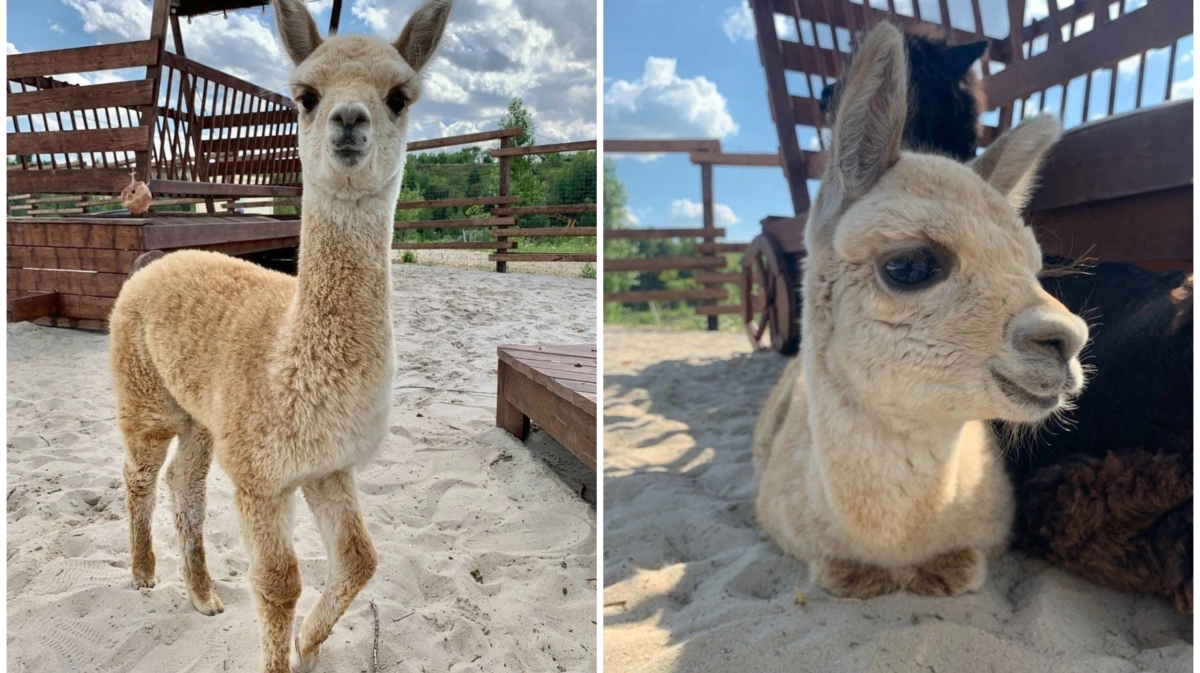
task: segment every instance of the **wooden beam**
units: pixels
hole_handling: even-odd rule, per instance
[[[637,303],[655,301],[682,301],[705,300],[718,300],[727,298],[729,291],[722,289],[689,289],[685,290],[651,290],[605,293],[602,300],[606,302],[629,303]]]
[[[566,205],[527,206],[507,207],[500,207],[493,210],[493,214],[505,216],[514,216],[548,214],[576,214],[597,212],[597,204],[570,204]]]
[[[34,292],[21,294],[7,301],[7,321],[11,323],[28,321],[56,315],[59,310],[59,294],[55,292]]]
[[[405,202],[400,202],[396,205],[396,209],[401,210],[447,207],[468,207],[476,205],[505,205],[517,202],[520,197],[512,196],[494,196],[490,197],[463,198]]]
[[[264,185],[248,185],[228,183],[207,183],[184,181],[154,179],[149,181],[148,185],[152,193],[156,195],[164,194],[183,195],[248,197],[253,196],[299,196],[302,189],[298,186]],[[128,185],[128,173],[123,173],[126,181]],[[116,189],[118,193],[121,188]]]
[[[450,249],[511,249],[517,247],[517,243],[504,241],[443,241],[439,242],[400,242],[391,244],[392,249],[397,250]]]
[[[524,131],[519,128],[509,128],[483,132],[408,142],[406,147],[407,151],[413,152],[452,146],[463,145],[514,137],[521,135]]]
[[[8,189],[15,191],[45,193],[103,194],[116,194],[129,184],[129,173],[120,169],[93,168],[89,169],[31,170],[10,169],[6,172]]]
[[[538,155],[565,152],[595,150],[597,145],[595,140],[520,147],[510,147],[491,150],[490,154],[494,157],[507,156],[519,156]]]
[[[778,168],[782,167],[782,160],[778,154],[758,153],[718,153],[692,152],[690,156],[691,163],[703,165],[740,166],[769,167]]]
[[[394,223],[394,230],[454,229],[477,228],[504,227],[514,226],[516,222],[515,218],[477,218],[473,219],[416,221],[412,222],[400,221]]]
[[[135,151],[148,148],[151,141],[151,126],[128,128],[106,128],[91,130],[81,130],[7,133],[7,153],[11,155],[54,154],[94,152],[112,152]]]
[[[720,140],[712,139],[672,139],[650,140],[635,139],[631,140],[605,139],[603,145],[605,153],[673,153],[710,152],[721,152]]]
[[[489,255],[489,261],[521,262],[595,262],[597,256],[593,253],[501,253]]]
[[[136,107],[146,105],[154,101],[153,82],[143,80],[120,82],[18,93],[10,93],[7,97],[7,114],[11,116],[98,109],[112,107]]]
[[[8,55],[6,77],[11,81],[22,78],[118,69],[131,67],[152,66],[158,64],[159,40],[147,40]]]
[[[722,237],[726,235],[726,230],[722,228],[705,229],[699,228],[653,229],[605,229],[604,240],[644,240],[668,238],[697,238]]]
[[[492,235],[498,238],[503,237],[557,237],[561,236],[574,237],[593,237],[597,236],[598,229],[594,227],[559,227],[531,228],[521,228],[499,229],[493,230]]]
[[[660,257],[645,259],[604,259],[604,272],[630,271],[647,272],[673,270],[711,269],[725,267],[726,259],[713,257]]]
[[[796,213],[807,212],[809,205],[806,181],[808,176],[799,145],[784,70],[778,37],[775,30],[774,16],[776,9],[772,0],[749,0],[756,27],[756,41],[767,82],[769,106],[773,119],[790,196]]]

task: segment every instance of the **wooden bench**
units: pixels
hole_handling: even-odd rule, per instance
[[[524,346],[499,346],[497,410],[497,425],[522,440],[528,435],[531,421],[543,429],[591,469],[596,469],[597,363],[596,345]]]

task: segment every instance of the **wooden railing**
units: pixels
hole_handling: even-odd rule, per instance
[[[713,192],[713,167],[718,165],[737,166],[779,166],[778,155],[742,154],[723,154],[718,140],[604,140],[605,153],[629,153],[658,154],[687,153],[692,163],[700,167],[703,221],[699,228],[671,228],[605,229],[605,241],[668,239],[696,241],[692,248],[695,254],[690,256],[646,258],[604,258],[604,273],[687,271],[699,287],[688,289],[655,289],[605,293],[603,301],[627,304],[638,304],[652,302],[693,302],[695,314],[707,316],[708,329],[717,330],[720,315],[741,313],[741,292],[729,290],[741,287],[741,273],[729,267],[728,253],[743,253],[747,244],[718,242],[726,233],[725,229],[716,227]]]

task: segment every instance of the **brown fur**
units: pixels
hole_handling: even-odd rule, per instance
[[[408,107],[397,114],[384,106],[389,94],[401,90],[410,104],[419,94],[419,69],[436,47],[450,7],[450,0],[429,0],[413,17],[420,25],[405,31],[419,46],[352,36],[321,41],[312,18],[299,0],[276,0],[283,43],[297,64],[292,91],[320,93],[320,103],[300,113],[300,149],[304,181],[299,272],[295,278],[216,253],[189,250],[171,254],[135,270],[123,288],[110,317],[110,349],[119,425],[124,437],[134,586],[154,587],[155,562],[150,531],[156,480],[172,437],[179,437],[178,451],[167,473],[185,583],[195,609],[209,616],[223,610],[206,567],[203,546],[206,477],[213,455],[231,478],[243,536],[251,561],[250,577],[260,622],[263,672],[310,671],[322,641],[377,568],[377,558],[360,511],[353,471],[373,457],[386,433],[394,363],[390,309],[390,249],[392,217],[403,170]],[[325,589],[296,634],[294,663],[289,664],[295,609],[302,583],[291,541],[295,489],[301,489],[317,521],[330,559]],[[365,111],[351,137],[333,111],[354,107]],[[399,54],[420,53],[425,60],[413,67]],[[357,155],[345,156],[349,137]]]

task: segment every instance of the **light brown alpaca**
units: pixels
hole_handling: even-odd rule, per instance
[[[347,36],[323,40],[301,0],[274,0],[282,42],[296,66],[290,85],[299,106],[299,145],[304,182],[299,272],[295,278],[215,253],[189,251],[168,255],[135,273],[122,290],[110,318],[110,347],[120,427],[125,439],[133,582],[137,588],[155,586],[155,563],[150,530],[157,477],[172,437],[179,437],[178,451],[167,471],[185,582],[194,607],[209,616],[223,610],[205,565],[202,530],[205,513],[205,480],[213,454],[235,484],[235,500],[251,565],[250,577],[260,620],[263,672],[288,672],[295,607],[302,587],[292,540],[294,490],[301,488],[317,522],[330,559],[325,590],[295,636],[295,671],[309,670],[323,640],[377,567],[376,554],[360,512],[353,470],[373,458],[386,432],[395,354],[389,309],[392,220],[404,166],[408,108],[419,97],[420,75],[439,42],[450,10],[451,0],[429,0],[416,11],[394,45],[371,37]]]
[[[907,74],[902,34],[884,23],[870,32],[845,81],[827,172],[805,231],[807,252],[803,277],[802,354],[787,367],[756,426],[753,451],[759,477],[756,511],[763,529],[788,553],[808,561],[815,581],[837,595],[865,598],[901,589],[921,595],[953,595],[982,587],[988,559],[1004,549],[1013,512],[1012,492],[986,419],[1038,422],[1062,407],[1084,385],[1078,355],[1087,338],[1087,326],[1041,288],[1037,276],[1043,258],[1034,237],[1017,214],[1026,199],[1039,162],[1061,132],[1052,118],[1030,120],[1000,138],[967,167],[945,158],[900,152],[907,102]]]

